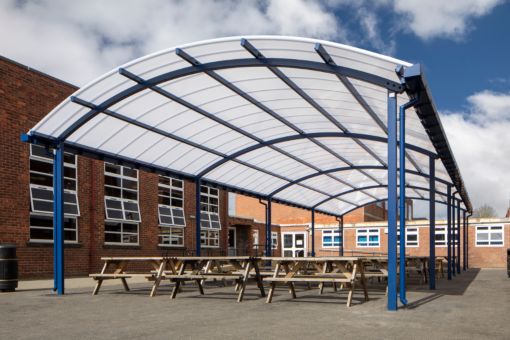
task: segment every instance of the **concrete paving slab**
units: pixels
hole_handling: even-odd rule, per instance
[[[236,303],[236,294],[231,286],[223,287],[208,285],[203,296],[189,283],[174,301],[169,298],[171,288],[168,282],[164,283],[157,297],[149,298],[150,284],[139,279],[130,280],[131,292],[124,292],[120,282],[109,281],[97,296],[90,296],[94,283],[90,278],[66,279],[67,295],[60,297],[51,292],[52,280],[20,282],[20,291],[0,294],[0,339],[39,339],[44,338],[117,339],[134,338],[163,339],[299,339],[303,338],[418,339],[510,339],[510,281],[505,270],[481,270],[471,269],[450,281],[439,279],[437,291],[429,291],[426,286],[411,285],[408,294],[409,306],[396,312],[387,312],[383,285],[375,284],[369,289],[370,302],[363,302],[363,292],[357,291],[352,308],[345,307],[347,292],[334,293],[331,287],[325,288],[325,294],[320,296],[316,289],[308,290],[304,287],[297,289],[298,298],[293,300],[285,287],[278,289],[271,305],[258,296],[256,285],[249,285],[243,303]]]

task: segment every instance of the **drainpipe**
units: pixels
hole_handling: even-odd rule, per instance
[[[466,270],[470,269],[469,268],[469,220],[473,213],[471,213],[467,215],[466,222],[466,249],[465,247],[466,255],[466,260],[465,262],[466,266]]]
[[[259,203],[265,207],[265,239],[265,254],[266,256],[270,256],[272,255],[271,234],[271,221],[270,223],[271,218],[270,213],[271,215],[270,208],[271,202],[271,198],[268,198],[267,203],[264,203],[259,197]],[[257,246],[257,251],[258,249],[258,244]]]
[[[344,256],[344,234],[343,236],[344,230],[343,215],[339,217],[336,217],[336,220],[339,224],[339,256]],[[334,240],[334,234],[333,236],[333,242]]]
[[[407,305],[406,292],[405,263],[405,220],[406,216],[405,211],[405,190],[406,186],[405,175],[405,158],[406,154],[405,147],[405,111],[415,105],[419,102],[419,97],[418,97],[400,106],[399,115],[400,122],[399,125],[399,157],[400,161],[399,168],[400,185],[399,186],[400,192],[399,196],[400,224],[400,283],[399,296],[402,304]]]

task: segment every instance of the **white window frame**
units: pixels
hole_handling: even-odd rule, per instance
[[[219,189],[204,185],[201,186],[200,195],[201,202],[200,204],[201,214],[200,218],[201,222],[201,229],[206,229],[221,230],[221,221],[219,212],[220,210],[220,193]],[[217,199],[217,204],[210,203],[212,199]],[[207,202],[201,201],[204,197]],[[213,194],[212,191],[216,191],[216,194]],[[203,192],[204,188],[206,192]]]
[[[278,232],[271,232],[271,247],[273,250],[278,248]]]
[[[184,247],[184,241],[185,235],[184,228],[182,227],[176,227],[161,225],[160,228],[160,232],[158,236],[158,245],[162,247]],[[172,244],[171,240],[173,238],[181,241],[180,242],[179,244]],[[162,233],[163,229],[168,231],[168,233]],[[164,240],[167,239],[169,243],[163,242],[160,241]],[[181,235],[182,232],[182,237]]]
[[[125,222],[129,224],[135,224],[141,222],[141,217],[139,201],[139,170],[129,168],[130,169],[136,172],[136,178],[129,176],[124,176],[124,169],[129,167],[107,163],[105,161],[104,166],[104,177],[108,176],[113,177],[120,179],[120,186],[114,186],[104,183],[104,187],[111,187],[118,188],[122,194],[123,190],[133,191],[134,189],[124,188],[123,183],[123,179],[132,181],[136,181],[137,187],[136,191],[137,195],[137,200],[129,199],[121,197],[112,196],[108,196],[105,191],[104,199],[105,215],[105,221],[118,222]],[[120,167],[120,174],[116,174],[111,172],[108,172],[106,168],[107,164]],[[123,217],[124,218],[116,218],[108,215],[108,210],[120,211]],[[113,208],[107,206],[107,201],[115,201],[120,203],[120,208]],[[129,212],[138,213],[138,219],[126,219],[126,213]],[[126,203],[135,204],[137,210],[127,209],[125,208]]]
[[[322,248],[327,249],[335,249],[339,248],[342,244],[342,238],[340,234],[340,230],[338,229],[325,229],[323,230],[322,231]],[[331,244],[332,245],[325,245],[324,238],[326,235],[331,234],[332,239]],[[335,237],[338,236],[339,240],[338,244],[335,243]]]
[[[166,190],[170,201],[169,205],[163,204],[158,202],[158,213],[159,225],[163,227],[169,226],[174,227],[186,227],[186,221],[184,211],[184,180],[179,179],[167,176],[159,175],[158,184],[158,201],[160,197],[168,198],[166,196],[160,195],[159,192],[161,190]],[[166,223],[162,222],[162,216],[169,217],[172,221],[172,223]],[[178,200],[182,201],[182,206],[176,206],[172,205],[173,200]],[[161,208],[169,209],[170,213],[168,214],[161,214]],[[169,185],[162,183],[159,179],[162,178],[167,179],[170,183]],[[176,210],[181,212],[182,216],[175,216]],[[182,219],[184,223],[180,224],[176,223],[176,217],[177,220]],[[176,192],[181,192],[181,197],[174,196]],[[180,182],[181,186],[176,185]]]
[[[53,244],[53,239],[49,240],[50,239],[39,239],[30,237],[30,231],[33,229],[38,229],[51,230],[53,236],[53,226],[51,227],[32,226],[30,222],[31,218],[29,218],[29,232],[30,242],[42,243],[46,243]],[[65,223],[64,226],[64,231],[75,231],[75,239],[71,240],[65,240],[64,238],[64,243],[69,244],[77,244],[79,238],[78,236],[79,234],[78,217],[69,215],[64,217],[75,220],[76,229],[65,228]],[[34,216],[41,217],[49,217],[53,220],[53,215],[47,214],[34,213],[30,212],[30,217]]]
[[[201,246],[203,248],[219,248],[220,246],[220,229],[212,228],[208,228],[204,229],[201,229]],[[207,243],[212,240],[213,245],[207,244]],[[210,235],[215,235],[216,233],[216,236],[212,236]],[[205,243],[202,242],[205,240]]]
[[[104,232],[105,236],[105,240],[104,244],[107,245],[111,245],[134,246],[139,246],[140,240],[140,234],[139,230],[140,228],[140,224],[136,222],[130,221],[108,220],[106,220],[105,223]],[[120,232],[108,231],[106,229],[106,224],[108,223],[120,223],[121,227],[121,231]],[[119,234],[120,236],[121,241],[119,242],[107,242],[106,239],[106,234]],[[137,227],[137,231],[136,233],[130,232],[125,232],[124,229],[124,224],[129,224],[136,225]],[[137,241],[136,243],[128,242],[124,242],[124,235],[136,235],[137,237]]]
[[[505,229],[504,224],[493,224],[489,225],[477,225],[475,231],[475,247],[504,247]],[[501,233],[501,244],[492,244],[491,235],[497,233]],[[488,234],[488,238],[487,241],[480,241],[481,242],[488,242],[488,244],[479,244],[479,238],[479,234],[483,234],[481,233]],[[479,228],[487,228],[482,230]]]
[[[53,221],[53,198],[54,190],[53,186],[49,187],[44,185],[29,183],[30,204],[29,225],[29,238],[30,242],[43,243],[53,243],[54,240],[45,239],[31,238],[31,229],[51,230],[53,235],[53,222],[51,227],[33,226],[31,222],[32,217],[50,217]],[[64,161],[64,171],[66,167],[74,169],[75,177],[73,178],[64,176],[64,179],[75,180],[75,190],[64,189],[64,199],[66,195],[73,195],[76,202],[77,214],[68,213],[64,213],[65,218],[74,219],[76,227],[75,229],[64,228],[64,231],[71,231],[75,232],[75,238],[71,240],[64,240],[64,243],[73,244],[78,243],[79,238],[78,217],[80,214],[79,202],[77,193],[78,187],[78,161],[77,156],[70,153],[65,153],[68,157],[69,155],[74,157],[74,163],[69,163]],[[47,158],[39,156],[34,153],[33,148],[38,146],[31,144],[29,150],[29,182],[31,173],[47,176],[51,176],[53,183],[53,168],[54,160],[49,154]],[[51,174],[36,171],[30,168],[30,160],[34,160],[49,164],[51,165]],[[34,199],[32,190],[35,189],[48,191],[52,198],[51,200],[39,199]],[[34,200],[51,202],[52,209],[51,211],[41,210],[36,210],[34,206]]]
[[[380,248],[381,240],[380,232],[380,228],[356,228],[356,247],[359,248]],[[370,236],[378,236],[377,245],[370,245]],[[358,238],[361,235],[359,234],[367,236],[367,240],[365,245],[365,243],[359,243]]]
[[[44,215],[53,213],[53,207],[51,211],[41,210],[35,210],[34,200],[38,201],[51,202],[52,208],[54,199],[53,198],[54,190],[53,186],[48,186],[29,183],[31,213]],[[70,163],[64,162],[64,174],[65,172],[65,168],[69,168],[74,169],[75,174],[75,178],[68,177],[64,176],[64,179],[73,180],[76,182],[75,190],[64,189],[64,199],[66,195],[73,195],[76,202],[76,204],[63,201],[65,205],[76,205],[77,214],[69,213],[65,213],[65,216],[71,217],[72,216],[80,216],[80,212],[78,196],[77,192],[78,188],[78,177],[77,156],[66,152],[66,155],[74,156],[74,164]],[[34,154],[33,148],[39,146],[31,144],[30,147],[29,163],[32,160],[39,161],[45,163],[50,164],[52,169],[51,174],[36,171],[29,168],[29,177],[31,173],[40,174],[44,176],[51,176],[52,182],[54,181],[53,168],[54,160],[50,156],[46,157],[42,157]],[[48,191],[52,198],[50,199],[37,199],[33,197],[33,189]]]
[[[406,227],[405,238],[406,236],[406,247],[413,248],[418,248],[419,246],[419,241],[420,237],[419,236],[419,228],[417,227]],[[417,236],[417,240],[415,245],[409,244],[409,241],[408,236],[410,235],[415,235]],[[397,231],[397,246],[400,246],[400,228],[398,228]]]
[[[448,236],[447,227],[445,226],[435,227],[435,235],[444,235],[444,243],[443,245],[441,240],[441,244],[436,243],[438,242],[436,238],[435,241],[435,246],[440,248],[444,248],[447,247],[448,241]]]

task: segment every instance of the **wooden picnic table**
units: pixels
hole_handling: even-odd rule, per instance
[[[237,302],[242,302],[246,286],[252,270],[255,272],[255,279],[261,295],[264,298],[265,293],[258,264],[258,259],[254,257],[242,256],[233,256],[217,257],[175,257],[176,268],[178,268],[177,272],[172,274],[165,274],[164,277],[175,283],[172,293],[171,298],[174,299],[179,291],[182,282],[193,281],[197,284],[200,294],[204,295],[203,282],[208,279],[217,280],[233,280],[236,282],[235,289],[238,293]]]
[[[155,296],[160,283],[167,270],[176,271],[175,262],[173,258],[165,257],[102,257],[101,260],[105,262],[100,273],[90,274],[89,276],[97,282],[92,294],[97,295],[104,280],[117,279],[121,280],[125,290],[129,292],[129,288],[126,279],[134,277],[142,277],[154,282],[149,296]],[[138,263],[149,263],[154,270],[145,272],[132,272],[128,270],[129,264],[135,264]]]
[[[266,261],[272,261],[276,264],[272,277],[263,278],[265,281],[270,283],[270,290],[265,303],[271,303],[275,288],[277,283],[283,283],[288,285],[293,298],[296,298],[294,282],[315,283],[319,283],[319,292],[321,294],[325,283],[333,283],[336,291],[336,283],[344,284],[349,286],[349,290],[347,302],[349,308],[352,304],[352,299],[356,282],[359,281],[363,287],[365,301],[368,301],[368,295],[364,273],[362,258],[358,257],[264,257],[259,260]],[[283,269],[284,273],[280,273]]]

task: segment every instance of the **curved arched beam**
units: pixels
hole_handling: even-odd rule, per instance
[[[387,168],[383,166],[355,166],[353,167],[344,167],[334,168],[311,174],[302,177],[298,179],[292,181],[275,190],[268,195],[268,197],[271,197],[293,185],[299,184],[300,182],[316,177],[326,174],[330,174],[338,172],[360,169],[367,170],[386,170]],[[420,173],[416,171],[406,169],[406,173],[419,176],[426,178],[430,178],[429,174]],[[435,180],[444,184],[451,185],[448,181],[436,177]]]
[[[374,200],[363,204],[351,209],[343,213],[339,216],[337,217],[342,217],[351,212],[357,209],[368,206],[369,205],[374,204],[379,202],[383,202],[387,201],[387,198],[384,199]],[[406,198],[408,199],[425,201],[429,201],[429,199],[419,197],[411,196],[407,196]],[[435,203],[446,205],[447,205],[447,202],[439,201],[440,200],[435,200]]]
[[[321,205],[329,201],[334,199],[341,198],[341,196],[356,192],[358,191],[365,190],[381,188],[386,188],[389,186],[387,185],[369,185],[371,186],[367,186],[348,190],[341,192],[323,200],[313,206],[312,209],[315,209]],[[411,185],[407,185],[404,187],[411,189],[421,190],[429,192],[431,190],[427,187],[415,186]],[[436,190],[435,192],[440,195],[447,196],[447,194]]]
[[[172,80],[210,71],[215,71],[234,68],[253,67],[262,67],[266,68],[270,66],[311,70],[321,72],[340,75],[364,81],[372,84],[377,85],[392,91],[401,93],[404,89],[403,85],[395,81],[350,68],[311,61],[281,58],[269,58],[262,60],[254,58],[226,60],[201,64],[197,62],[190,66],[162,74],[134,85],[109,98],[89,111],[60,134],[57,140],[62,143],[66,139],[80,127],[98,114],[125,99],[146,89]],[[185,53],[186,52],[176,48],[177,55]],[[122,75],[122,69],[118,70]]]
[[[211,165],[202,171],[196,176],[202,177],[227,162],[235,159],[250,152],[266,147],[285,142],[303,139],[318,138],[347,138],[373,141],[383,143],[387,143],[387,138],[365,134],[338,132],[322,132],[318,133],[309,133],[286,136],[262,142],[258,144],[252,145],[236,152],[222,159]],[[436,154],[427,150],[411,144],[406,144],[406,148],[428,156],[437,157]]]

